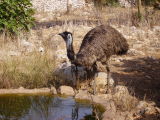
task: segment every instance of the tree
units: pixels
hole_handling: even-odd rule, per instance
[[[34,10],[32,9],[32,5],[30,1],[31,0],[1,0],[0,3],[0,33],[5,33],[5,35],[18,35],[19,33],[20,32],[25,31],[29,31],[29,30],[34,24],[34,18],[31,16],[34,14]]]
[[[141,16],[142,18],[141,13],[141,0],[137,0],[138,12],[138,16],[139,20],[141,20]]]

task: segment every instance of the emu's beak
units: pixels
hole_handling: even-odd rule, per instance
[[[65,35],[62,33],[57,34],[60,35],[62,37]]]

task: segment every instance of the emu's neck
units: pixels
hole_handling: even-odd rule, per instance
[[[68,57],[71,62],[72,63],[75,59],[75,53],[73,47],[73,39],[71,35],[67,40],[66,43],[67,51],[67,55]]]

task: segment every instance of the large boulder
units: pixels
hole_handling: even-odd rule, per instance
[[[90,94],[89,94],[87,90],[79,90],[75,97],[77,99],[82,99],[91,100]]]
[[[95,81],[93,80],[92,79],[91,86],[94,86],[94,82],[96,82],[96,86],[97,92],[104,93],[106,92],[107,84],[110,86],[113,86],[114,84],[114,80],[110,77],[108,84],[107,81],[107,77],[108,77],[106,73],[102,72],[100,72],[96,74],[95,77]]]
[[[106,73],[102,72],[97,73],[97,74],[96,78],[95,76],[96,84],[102,86],[106,86],[107,84],[107,77],[108,77]],[[114,81],[111,77],[109,80],[109,85],[112,86],[114,85]]]
[[[76,85],[76,81],[75,70],[74,71],[75,67],[68,62],[65,62],[60,65],[59,66],[56,70],[55,73],[56,76],[62,80],[62,83],[60,84],[65,84],[74,85],[75,86]],[[83,67],[78,67],[78,75],[80,79],[84,78],[85,74],[86,76],[86,71],[84,71]]]

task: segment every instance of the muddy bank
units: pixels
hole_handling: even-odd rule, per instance
[[[38,88],[34,89],[26,89],[21,87],[17,89],[0,89],[0,95],[9,94],[34,94],[47,93],[51,93],[51,89],[47,88],[42,88],[36,89]]]

